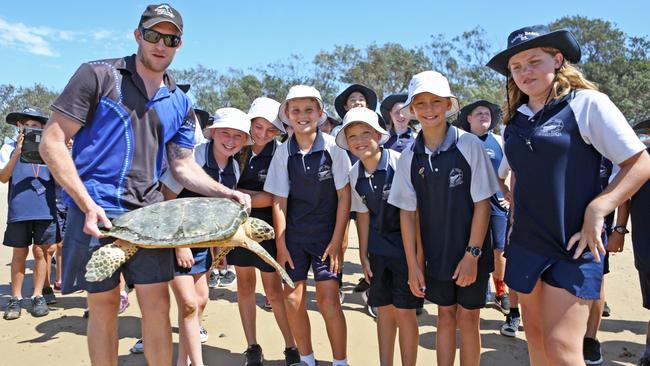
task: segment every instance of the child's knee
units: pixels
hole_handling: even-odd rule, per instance
[[[478,329],[479,325],[480,317],[480,310],[470,310],[459,308],[457,319],[458,326],[461,330],[466,329],[470,330],[473,329]]]
[[[181,303],[180,310],[179,308],[180,313],[183,318],[188,318],[192,317],[196,315],[198,310],[198,305],[196,301],[189,301],[182,304]]]
[[[455,307],[438,307],[438,317],[437,324],[439,328],[447,328],[451,327],[456,328],[456,320],[457,316]]]
[[[322,295],[318,297],[318,304],[319,310],[323,316],[330,316],[337,313],[341,311],[341,307],[340,300],[338,293],[331,294],[327,293]]]

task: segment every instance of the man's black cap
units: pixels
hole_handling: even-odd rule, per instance
[[[181,15],[179,12],[168,4],[164,3],[162,4],[156,4],[148,5],[141,17],[139,24],[139,28],[150,28],[159,23],[164,22],[168,22],[174,24],[182,34],[183,32],[183,23]]]

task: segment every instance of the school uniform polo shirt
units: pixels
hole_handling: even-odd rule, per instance
[[[400,153],[412,143],[415,138],[416,134],[412,129],[408,128],[406,131],[398,135],[392,128],[389,132],[390,136],[388,140],[382,145],[386,148],[389,148],[396,151]]]
[[[632,197],[630,205],[630,214],[632,226],[632,231],[631,231],[634,254],[635,262],[635,266],[639,271],[650,272],[650,225],[647,224],[650,217],[650,179],[642,186],[636,194]],[[646,149],[650,154],[650,146]]]
[[[55,182],[46,165],[26,163],[22,162],[18,159],[8,183],[8,204],[7,223],[11,223],[23,221],[42,220],[53,220],[56,216],[55,187]],[[15,150],[16,142],[12,141],[4,144],[0,150],[0,169],[5,168]]]
[[[267,143],[258,155],[251,151],[251,155],[245,165],[237,184],[238,188],[259,192],[263,191],[271,161],[276,150],[280,146],[279,142],[274,139]],[[271,224],[273,223],[271,206],[261,208],[252,208],[249,216],[259,218]]]
[[[621,113],[605,94],[591,90],[574,90],[565,97],[551,102],[546,106],[541,120],[542,110],[534,114],[526,104],[520,106],[504,131],[504,147],[508,162],[516,176],[514,223],[510,239],[510,245],[520,245],[536,253],[552,258],[572,260],[573,253],[566,250],[569,238],[581,230],[586,207],[601,191],[600,166],[603,155],[617,165],[645,148]],[[579,261],[590,261],[592,258],[579,258]],[[532,150],[526,141],[531,141]]]
[[[487,132],[486,134],[478,137],[481,141],[489,158],[495,172],[498,175],[500,165],[504,157],[503,148],[502,149],[503,144],[502,137],[491,132]],[[500,216],[504,217],[507,216],[507,210],[501,206],[498,199],[503,199],[503,193],[499,190],[492,196],[490,201],[491,209],[491,214],[494,216]]]
[[[202,167],[205,172],[214,180],[231,189],[235,189],[240,175],[239,166],[234,157],[229,157],[227,166],[221,169],[216,161],[212,152],[213,144],[213,140],[209,140],[197,146],[194,151],[194,158],[197,164]],[[202,197],[202,195],[186,189],[174,178],[170,170],[166,170],[160,179],[161,183],[168,187],[171,191],[177,194],[178,198],[187,197]]]
[[[381,157],[375,171],[371,174],[366,171],[363,163],[359,161],[353,165],[350,171],[351,197],[351,211],[364,213],[369,212],[370,219],[368,245],[368,253],[392,257],[404,257],[404,249],[401,235],[400,222],[400,209],[387,203],[388,197],[391,190],[394,173],[397,168],[397,163],[400,156],[398,152],[386,148],[381,150]]]
[[[164,200],[158,188],[167,143],[172,142],[190,150],[194,147],[195,118],[190,99],[178,88],[169,73],[164,75],[164,85],[160,87],[153,98],[149,99],[143,80],[136,72],[135,55],[123,58],[102,60],[82,64],[71,79],[63,92],[51,106],[52,110],[63,114],[80,124],[81,128],[74,137],[72,156],[80,177],[93,200],[108,213],[114,215]],[[68,197],[66,204],[76,206],[74,202]]]
[[[269,169],[264,187],[265,191],[278,196],[287,198],[287,216],[286,237],[287,243],[302,243],[306,242],[325,244],[331,240],[336,221],[336,212],[338,204],[337,190],[344,188],[349,181],[350,162],[345,151],[336,145],[334,137],[323,133],[319,131],[310,151],[306,152],[301,151],[294,136],[281,145],[274,155]]]
[[[420,229],[426,263],[425,274],[439,280],[450,280],[457,265],[464,255],[467,245],[480,243],[469,243],[474,203],[490,198],[499,188],[490,160],[478,138],[448,124],[445,139],[435,152],[425,147],[422,131],[408,150],[403,152],[398,163],[388,203],[407,211],[419,211]],[[483,253],[478,264],[479,276],[493,271],[493,255],[489,238],[487,235],[482,248]]]

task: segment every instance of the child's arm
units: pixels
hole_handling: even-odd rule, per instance
[[[419,212],[417,209],[415,214],[416,230],[416,252],[417,262],[421,270],[423,270],[425,266],[425,259],[423,249],[420,226]]]
[[[323,254],[321,260],[325,261],[329,256],[330,260],[330,272],[335,273],[339,273],[343,263],[341,261],[343,236],[345,232],[346,227],[349,223],[351,198],[350,197],[350,185],[346,184],[345,186],[337,190],[338,204],[337,203],[336,221],[334,231],[331,240]]]
[[[487,232],[491,211],[489,199],[485,199],[474,203],[474,210],[472,218],[470,236],[468,245],[480,248],[482,248]],[[457,266],[452,278],[455,280],[457,285],[463,287],[469,286],[476,281],[477,275],[477,269],[478,259],[467,251]]]
[[[425,282],[423,273],[417,259],[416,240],[416,211],[409,211],[402,209],[400,211],[400,225],[405,252],[409,273],[409,285],[412,292],[415,296],[423,298],[425,295],[424,291],[425,287]]]
[[[289,264],[290,268],[295,269],[293,262],[286,246],[286,222],[287,198],[275,195],[274,194],[272,207],[277,253],[277,260],[280,265],[285,268],[287,263]]]
[[[244,189],[238,188],[237,190],[243,193],[250,195],[251,199],[251,208],[263,208],[272,206],[273,202],[273,195],[267,192],[261,191],[255,191]]]
[[[369,212],[357,212],[356,223],[358,235],[359,245],[359,254],[363,272],[366,282],[370,283],[372,275],[369,262],[368,255],[368,244],[369,232],[370,216]]]
[[[24,136],[21,132],[18,136],[16,143],[16,146],[14,150],[6,164],[0,171],[0,182],[7,183],[10,179],[17,162],[20,157],[22,149],[23,139],[24,141]]]

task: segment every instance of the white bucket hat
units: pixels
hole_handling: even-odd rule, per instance
[[[353,123],[359,122],[367,124],[382,135],[378,143],[382,145],[388,140],[390,136],[388,132],[380,126],[377,113],[365,107],[357,107],[349,110],[345,115],[341,129],[337,132],[335,141],[338,146],[346,150],[349,150],[349,148],[345,134],[346,128]]]
[[[270,98],[264,97],[260,97],[255,99],[252,103],[248,112],[248,117],[251,121],[256,118],[260,117],[265,119],[271,123],[283,133],[285,133],[284,125],[278,118],[280,103]]]
[[[327,120],[327,114],[324,109],[324,106],[320,92],[315,88],[310,86],[304,85],[296,85],[291,87],[284,101],[280,106],[279,110],[278,117],[283,123],[287,124],[289,123],[288,118],[286,114],[286,108],[288,101],[292,99],[305,98],[313,98],[317,100],[319,104],[322,111],[322,115],[318,123],[319,126]]]
[[[253,141],[250,135],[251,122],[246,113],[236,108],[229,107],[225,108],[216,109],[212,124],[206,128],[206,135],[208,135],[210,129],[223,128],[229,128],[238,130],[243,132],[246,134],[247,138],[245,145],[252,145]]]
[[[412,119],[416,119],[414,115],[410,112],[410,106],[415,96],[421,93],[428,92],[439,97],[450,98],[452,103],[451,109],[446,112],[445,117],[449,117],[455,114],[459,111],[459,105],[458,98],[451,93],[450,87],[447,79],[441,74],[435,71],[425,71],[413,76],[409,84],[408,97],[403,108],[399,111],[403,116]]]

